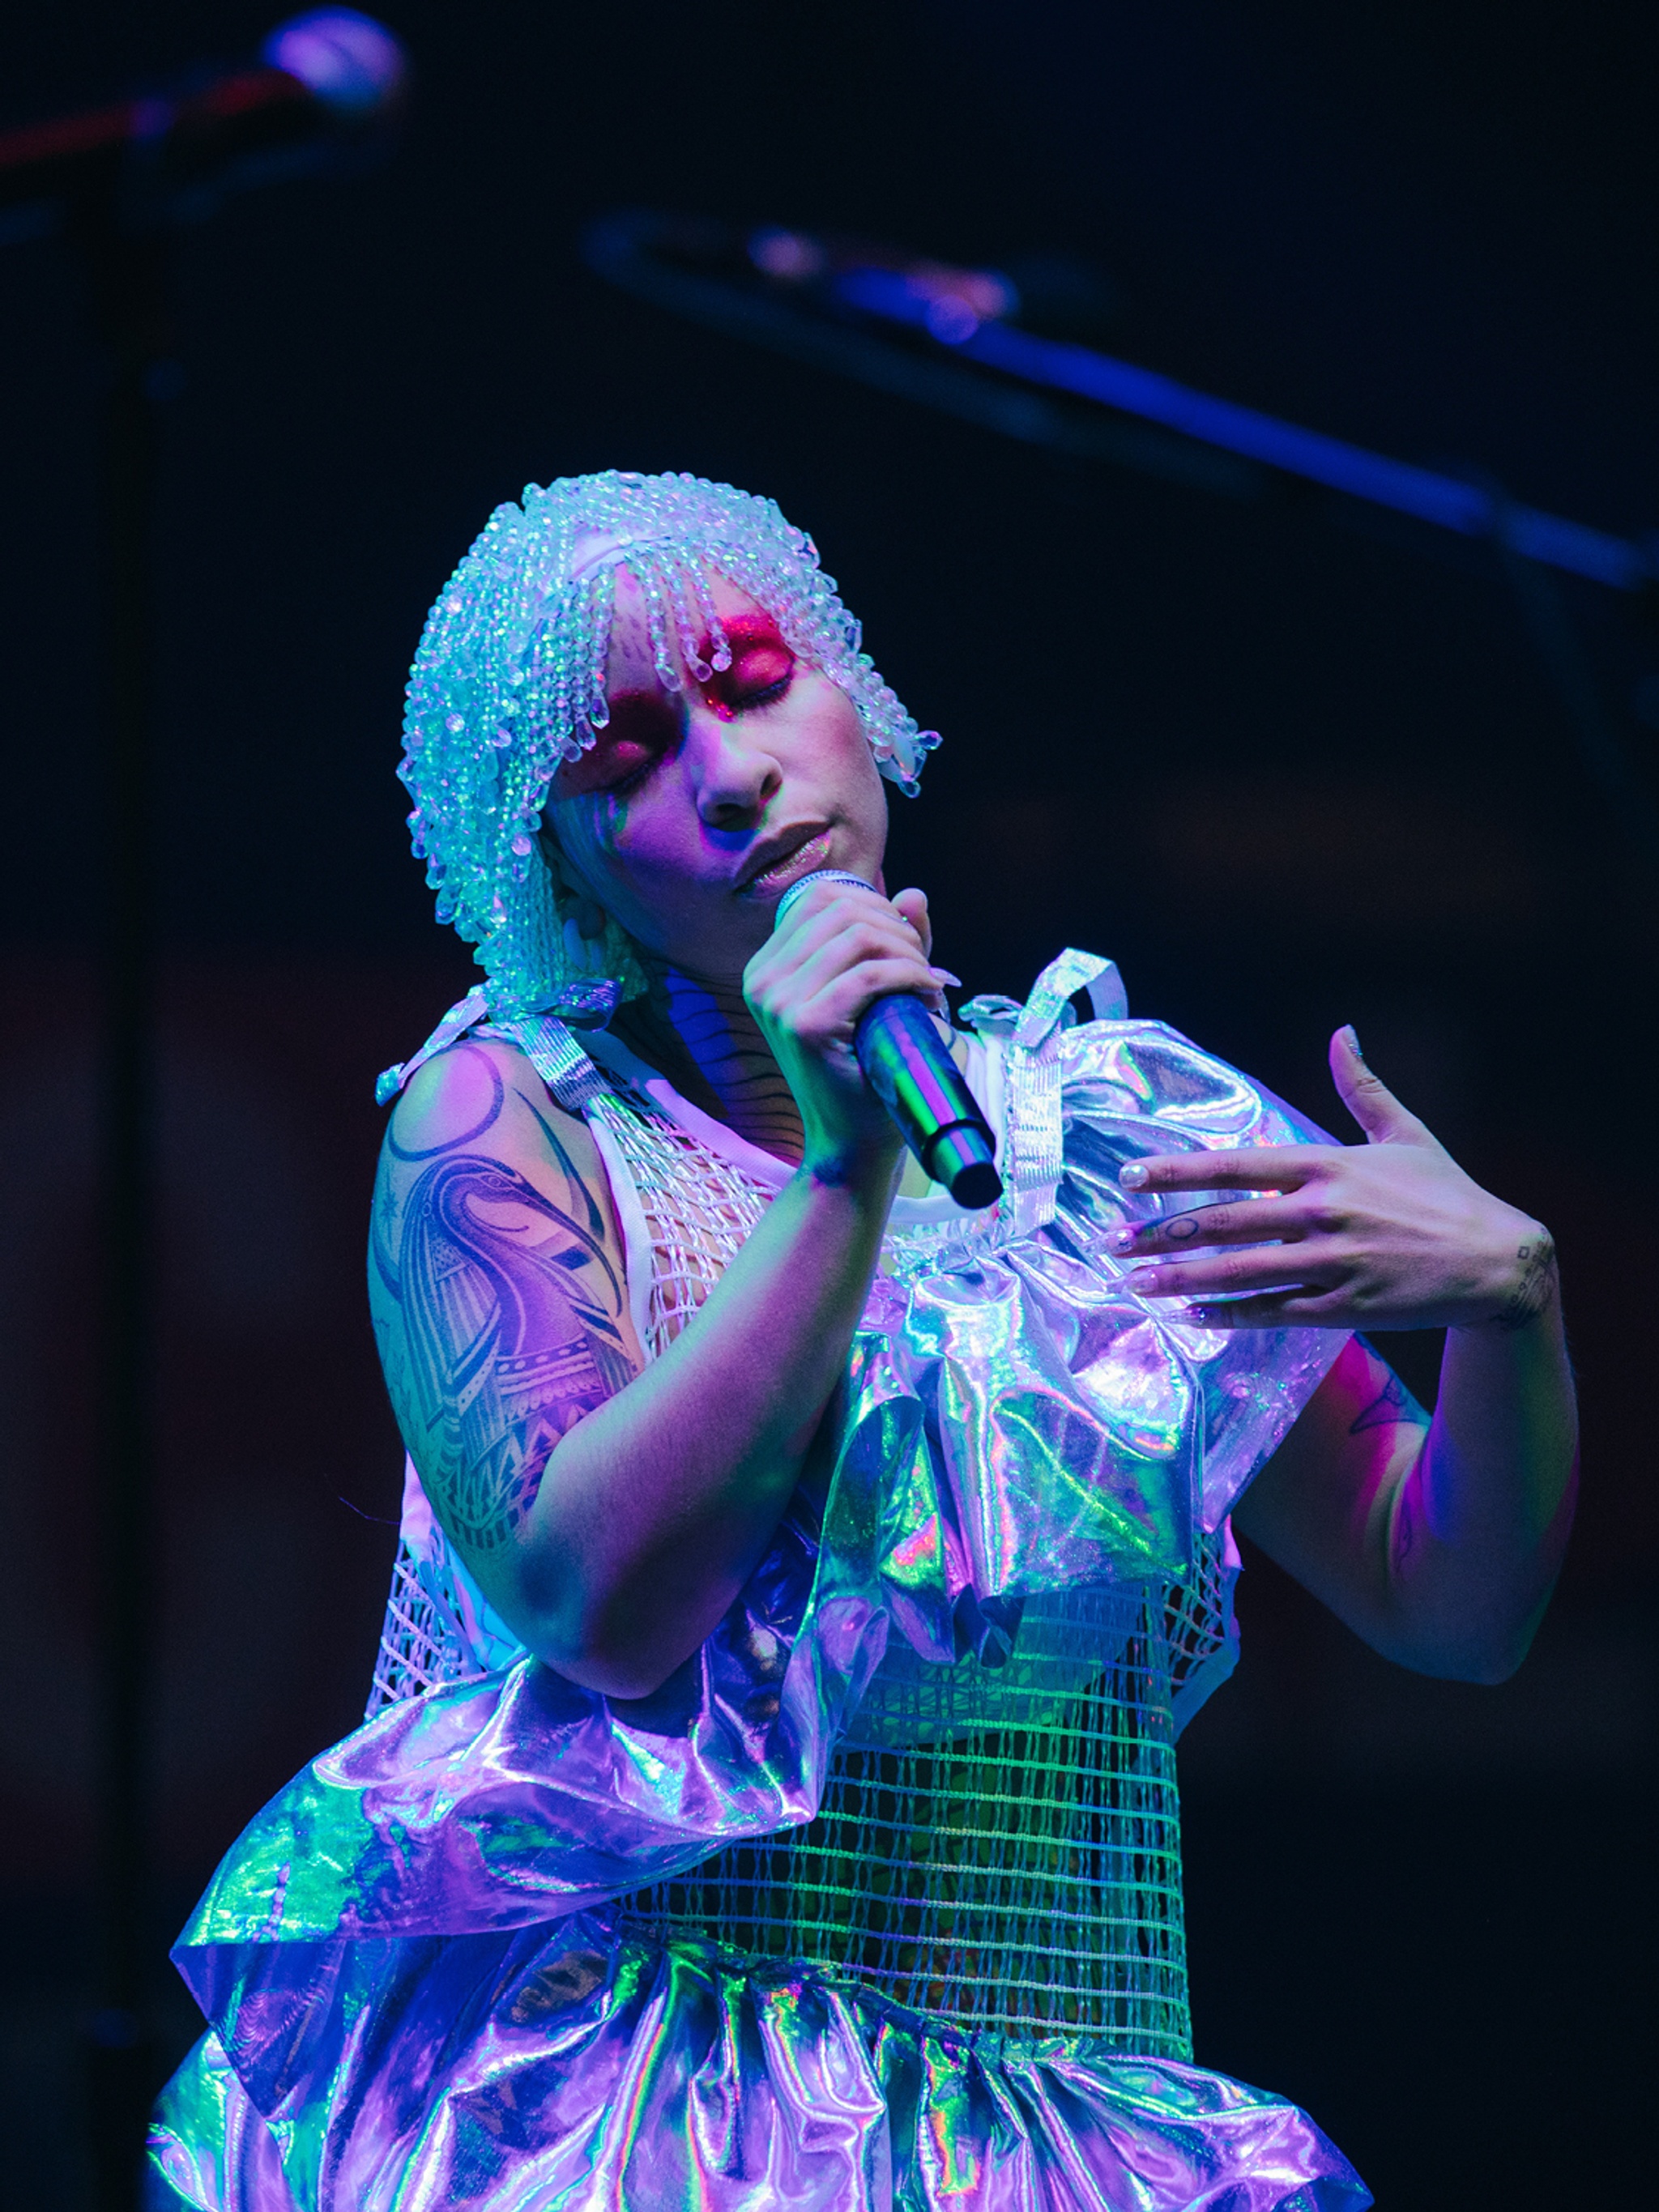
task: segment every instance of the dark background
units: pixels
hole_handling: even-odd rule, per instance
[[[1654,1231],[1652,885],[1632,838],[1581,769],[1574,732],[1501,562],[1487,548],[1364,528],[1281,486],[1247,501],[1000,441],[992,434],[747,349],[606,289],[575,248],[589,216],[651,204],[862,231],[966,262],[1085,256],[1115,302],[1109,342],[1129,358],[1627,535],[1659,525],[1658,21],[1651,7],[1543,0],[853,0],[833,9],[386,5],[419,71],[400,150],[356,179],[281,185],[231,204],[178,241],[180,385],[169,413],[159,548],[163,758],[163,1675],[156,1737],[160,1875],[156,1956],[241,1823],[361,1710],[392,1547],[399,1461],[360,1287],[378,1068],[406,1056],[469,975],[433,921],[393,777],[403,677],[426,605],[492,507],[527,481],[609,465],[685,468],[773,494],[814,533],[880,665],[945,744],[915,805],[895,799],[896,870],[933,898],[942,955],[975,988],[1023,992],[1048,955],[1072,941],[1115,954],[1138,1010],[1160,1014],[1338,1123],[1323,1042],[1353,1018],[1374,1063],[1474,1172],[1556,1231],[1586,1401],[1581,1529],[1554,1609],[1512,1683],[1496,1690],[1437,1684],[1376,1660],[1263,1562],[1242,1599],[1248,1657],[1182,1753],[1200,2059],[1302,2099],[1400,2212],[1632,2202],[1647,2166],[1656,1521],[1650,1412]],[[73,265],[51,240],[0,251],[0,609],[4,609],[0,1446],[6,1601],[0,1610],[0,2191],[70,2211],[85,2200],[78,2041],[88,1997],[92,1753],[89,1364],[99,362]],[[0,30],[0,119],[26,120],[258,40],[262,6],[61,0]],[[1659,720],[1659,635],[1633,599],[1564,581],[1556,604],[1612,727],[1650,789]],[[158,1964],[158,2019],[173,2049],[194,2032]],[[1431,1389],[1433,1345],[1401,1355]]]

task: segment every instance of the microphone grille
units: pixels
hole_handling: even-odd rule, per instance
[[[834,869],[816,870],[800,878],[786,890],[779,901],[774,917],[774,931],[781,925],[790,908],[811,885],[822,882],[839,883],[859,888],[875,889],[867,881],[847,871]]]

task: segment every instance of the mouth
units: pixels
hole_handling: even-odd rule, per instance
[[[760,899],[776,898],[800,877],[830,865],[831,834],[829,830],[799,829],[766,843],[737,886],[739,896]]]

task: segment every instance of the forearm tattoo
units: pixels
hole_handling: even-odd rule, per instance
[[[1372,1428],[1402,1425],[1428,1428],[1431,1419],[1424,1407],[1413,1398],[1399,1376],[1390,1370],[1379,1393],[1351,1425],[1349,1434],[1356,1436]]]
[[[1493,1325],[1506,1333],[1518,1330],[1537,1318],[1547,1308],[1555,1295],[1557,1280],[1556,1254],[1553,1238],[1541,1228],[1516,1250],[1522,1273],[1504,1310],[1496,1317]]]
[[[449,1534],[477,1551],[499,1547],[531,1510],[548,1459],[562,1436],[632,1378],[634,1368],[622,1329],[626,1291],[603,1245],[603,1218],[552,1128],[537,1115],[563,1178],[568,1205],[557,1204],[514,1166],[475,1147],[501,1113],[499,1078],[495,1109],[476,1127],[426,1153],[405,1151],[388,1134],[389,1161],[417,1172],[398,1198],[385,1176],[371,1245],[376,1327],[390,1394],[406,1443]]]

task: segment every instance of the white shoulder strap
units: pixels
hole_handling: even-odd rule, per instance
[[[427,1060],[453,1045],[470,1030],[486,1019],[488,1012],[483,984],[478,984],[447,1011],[422,1047],[409,1060],[384,1070],[376,1079],[375,1091],[376,1103],[385,1105],[396,1097],[416,1071]]]
[[[449,1009],[424,1044],[410,1060],[385,1070],[376,1080],[376,1103],[386,1105],[398,1094],[422,1065],[475,1029],[515,1042],[537,1069],[557,1103],[571,1114],[582,1115],[593,1098],[611,1087],[567,1024],[548,1013],[522,1016],[502,1022],[491,1020],[482,983]]]
[[[558,1104],[571,1114],[583,1117],[594,1099],[613,1087],[566,1024],[548,1014],[520,1017],[500,1025],[501,1030],[519,1044]]]
[[[975,1001],[963,1010],[967,1018],[1000,1045],[1003,1059],[1005,1142],[1002,1165],[1006,1192],[999,1210],[1010,1238],[1024,1237],[1052,1220],[1063,1165],[1059,1043],[1071,1017],[1067,1002],[1077,991],[1086,989],[1097,1019],[1122,1019],[1127,1013],[1127,995],[1114,962],[1068,947],[1042,971],[1023,1009],[1008,1001]]]

